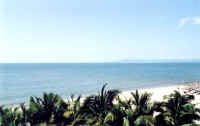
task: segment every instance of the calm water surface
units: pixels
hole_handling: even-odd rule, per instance
[[[7,104],[24,102],[28,102],[29,96],[41,96],[43,92],[54,92],[59,94],[64,97],[73,94],[90,94],[100,90],[100,89],[104,83],[109,83],[108,88],[116,88],[122,90],[129,90],[141,88],[146,88],[171,85],[187,82],[200,80],[200,63],[146,63],[142,64],[126,63],[87,63],[63,64],[59,63],[51,64],[42,64],[38,63],[36,64],[0,64],[0,104]]]

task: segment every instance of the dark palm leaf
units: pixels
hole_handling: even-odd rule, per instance
[[[180,92],[176,91],[175,92],[165,97],[165,98],[167,101],[162,103],[162,111],[159,112],[161,112],[157,117],[157,123],[159,118],[160,122],[159,123],[165,124],[163,123],[174,125],[180,125],[193,123],[196,120],[200,119],[199,114],[199,109],[196,108],[194,104],[191,103],[191,102],[194,98],[194,96],[190,95],[182,95]],[[157,124],[160,125],[162,124]]]
[[[110,112],[113,106],[113,101],[116,96],[121,92],[117,90],[110,90],[106,91],[105,88],[107,84],[104,84],[102,88],[100,93],[97,95],[92,95],[88,97],[84,100],[83,105],[81,108],[81,114],[86,116],[87,114],[87,118],[93,117],[93,118],[95,117],[96,118],[94,123],[101,122],[100,124],[102,124],[102,123],[104,119],[108,113],[109,112]]]
[[[152,113],[153,111],[152,112],[153,105],[150,103],[151,95],[150,93],[146,93],[146,92],[140,95],[137,89],[135,93],[131,92],[133,93],[131,93],[133,97],[132,102],[130,102],[134,105],[135,111],[136,114],[137,112],[138,116],[141,115],[146,114],[150,115],[148,114],[154,114]]]
[[[46,122],[47,124],[51,122],[52,122],[53,118],[53,115],[57,109],[57,108],[61,107],[60,106],[63,102],[62,98],[56,94],[51,93],[47,94],[49,93],[44,93],[43,96],[43,98],[37,97],[31,97],[30,100],[29,111],[31,120],[31,124],[35,125],[35,124],[43,122]]]
[[[18,107],[14,108],[4,108],[2,105],[0,108],[0,124],[3,126],[7,126],[11,125],[14,126],[18,126],[20,123],[20,113],[18,111],[19,108]]]
[[[154,120],[153,116],[149,115],[141,115],[143,116],[139,116],[136,120],[134,124],[134,126],[154,126]]]

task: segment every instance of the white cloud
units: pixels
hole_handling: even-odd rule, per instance
[[[188,17],[180,19],[179,23],[179,27],[181,27],[185,25],[186,23],[199,24],[200,24],[200,17]]]

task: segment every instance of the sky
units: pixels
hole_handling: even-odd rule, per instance
[[[1,18],[0,23],[0,62],[86,62],[107,62],[124,60],[145,59],[200,59],[200,0],[114,0],[0,0],[0,14]]]

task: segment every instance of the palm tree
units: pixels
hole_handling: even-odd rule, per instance
[[[69,106],[70,105],[64,102],[60,103],[60,105],[53,109],[55,109],[53,112],[54,116],[53,123],[59,125],[57,126],[62,126],[63,125],[67,122],[70,122],[64,117],[64,113],[68,110]]]
[[[3,126],[18,126],[19,122],[20,124],[19,116],[20,116],[18,112],[18,108],[17,107],[12,109],[13,108],[4,108],[2,105],[0,108],[0,122],[1,122],[0,124]]]
[[[157,108],[156,104],[151,103],[151,94],[146,92],[142,94],[139,94],[138,90],[137,89],[135,93],[132,92],[132,97],[134,99],[130,99],[130,102],[132,106],[132,111],[128,110],[131,111],[128,113],[132,112],[130,113],[132,114],[127,114],[132,116],[128,116],[129,122],[130,120],[130,125],[133,126],[133,125],[140,126],[146,125],[147,126],[152,126],[154,121],[153,116],[154,112],[158,107]]]
[[[19,118],[20,126],[26,126],[29,122],[30,119],[31,121],[31,118],[29,118],[29,114],[30,116],[28,109],[23,102],[21,105],[20,103],[20,108],[18,108],[22,111],[18,112],[20,117]]]
[[[153,126],[154,124],[153,112],[160,107],[159,106],[158,104],[152,104],[150,101],[151,94],[147,93],[139,94],[138,90],[137,89],[135,93],[131,93],[133,97],[128,100],[122,100],[118,97],[117,101],[119,102],[113,106],[110,113],[107,115],[105,120],[109,125],[114,126]]]
[[[163,126],[167,125],[172,126],[180,126],[186,124],[194,124],[194,121],[200,119],[200,118],[199,114],[200,110],[196,108],[195,104],[192,104],[191,101],[194,100],[194,96],[192,95],[182,95],[180,92],[176,91],[175,92],[165,97],[165,98],[167,101],[162,103],[162,108],[159,115],[156,116],[156,125]]]
[[[108,113],[110,112],[114,105],[113,102],[115,98],[120,92],[119,90],[110,90],[106,91],[105,88],[107,84],[104,84],[102,88],[100,93],[97,95],[92,95],[86,98],[84,101],[80,111],[81,114],[86,117],[87,123],[91,125],[102,125],[104,122],[104,120]]]
[[[126,112],[124,111],[125,109],[123,105],[124,104],[119,103],[122,102],[120,98],[118,96],[117,102],[118,100],[118,103],[113,105],[113,106],[110,111],[111,112],[108,112],[104,120],[104,123],[109,125],[112,126],[117,126],[121,125],[119,126],[124,126],[124,124],[126,120]]]
[[[140,95],[137,89],[135,93],[131,92],[133,93],[131,93],[133,98],[131,101],[132,105],[134,105],[134,107],[136,114],[136,115],[140,116],[138,115],[151,115],[153,114],[152,107],[152,103],[150,102],[151,96],[151,94],[150,93],[146,93],[146,92]]]
[[[40,124],[38,123],[46,122],[44,123],[49,124],[53,122],[54,113],[56,113],[56,111],[64,102],[62,98],[59,95],[51,93],[44,93],[43,96],[43,98],[37,97],[31,97],[30,100],[29,111],[31,120],[30,121],[31,125]]]
[[[57,124],[65,126],[66,125],[72,125],[70,126],[80,125],[85,123],[82,119],[81,115],[79,114],[81,106],[80,100],[81,98],[81,96],[79,96],[75,99],[74,100],[74,95],[72,95],[70,101],[69,99],[66,103],[64,102],[61,104],[60,105],[56,110],[54,114],[54,123]]]

